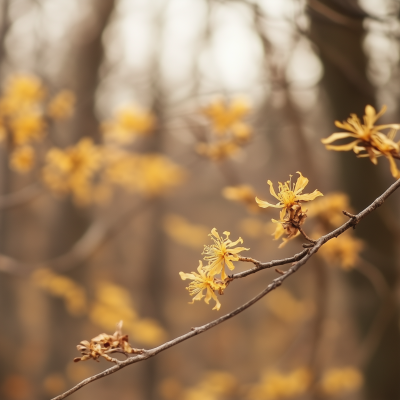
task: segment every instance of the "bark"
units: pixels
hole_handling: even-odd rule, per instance
[[[357,6],[355,1],[344,2],[335,0],[325,0],[318,3],[329,8],[317,9],[313,6],[316,2],[310,1],[309,13],[311,20],[310,38],[318,48],[325,71],[322,84],[330,103],[333,120],[343,120],[348,118],[351,112],[360,116],[364,115],[364,109],[367,104],[376,105],[375,90],[366,77],[367,58],[362,49],[362,44],[365,33],[362,23],[364,14]],[[397,313],[393,312],[376,349],[364,367],[365,379],[365,394],[368,399],[393,399],[400,397],[400,387],[397,376],[400,365],[400,335],[398,327]],[[385,184],[379,173],[379,169],[366,159],[362,160],[356,158],[353,153],[337,153],[337,174],[341,189],[349,195],[354,209],[359,210],[379,193]],[[382,217],[382,213],[377,212],[363,224],[363,228],[356,231],[366,243],[365,258],[382,271],[393,291],[397,283],[396,256],[394,237]],[[366,335],[380,304],[370,284],[366,280],[355,273],[350,276],[349,281],[353,295],[352,301],[354,305],[353,315],[360,331],[360,340]],[[392,300],[392,307],[397,308]]]

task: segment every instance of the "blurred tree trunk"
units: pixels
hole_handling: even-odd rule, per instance
[[[335,120],[346,120],[352,112],[361,117],[367,104],[375,105],[375,90],[366,77],[367,59],[362,48],[365,32],[363,26],[364,12],[359,9],[355,0],[348,1],[334,0],[309,1],[309,15],[311,19],[310,39],[318,46],[325,73],[321,83],[330,101],[332,116]],[[365,366],[365,386],[366,398],[373,400],[379,399],[388,400],[400,398],[400,386],[398,378],[400,367],[400,337],[398,325],[398,315],[392,295],[387,308],[389,317],[383,333],[375,350]],[[360,211],[381,193],[387,186],[386,181],[380,176],[379,171],[368,159],[357,159],[354,154],[337,153],[337,171],[341,188],[349,195],[355,210]],[[383,210],[378,210],[359,226],[356,232],[366,243],[365,257],[382,272],[393,291],[397,283],[396,256],[394,236],[382,218]],[[380,305],[370,283],[355,272],[350,275],[349,282],[353,292],[354,317],[359,327],[361,340],[366,336]],[[385,203],[385,209],[391,205]]]
[[[74,91],[77,101],[74,119],[66,128],[58,132],[57,142],[63,146],[75,144],[83,136],[98,138],[98,122],[95,115],[95,99],[96,91],[99,81],[99,71],[103,58],[104,52],[102,40],[103,33],[108,24],[114,8],[115,0],[103,0],[99,2],[92,0],[91,5],[92,10],[89,19],[85,18],[75,30],[72,42],[75,46],[67,56],[65,68],[61,73],[60,81],[67,82],[69,87]],[[55,339],[50,342],[48,347],[49,357],[47,368],[47,374],[58,372],[64,374],[66,365],[73,360],[69,359],[70,349],[76,346],[84,337],[82,332],[74,327],[82,324],[74,317],[67,315],[64,305],[61,300],[52,299],[50,331]],[[79,239],[90,223],[86,210],[78,210],[72,203],[70,198],[58,203],[57,214],[53,221],[53,231],[51,235],[49,247],[50,258],[64,253]],[[67,274],[78,282],[84,282],[89,275],[86,268],[82,266],[71,271]],[[61,337],[66,339],[63,347],[58,346]]]

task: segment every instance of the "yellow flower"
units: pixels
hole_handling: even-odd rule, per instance
[[[217,134],[222,135],[227,131],[232,129],[234,131],[240,136],[244,134],[247,136],[250,134],[250,128],[241,121],[243,117],[247,115],[250,110],[250,107],[246,99],[238,97],[228,102],[221,99],[216,99],[203,109],[203,113],[211,120],[214,129]]]
[[[308,205],[308,216],[312,218],[315,217],[319,219],[324,225],[328,224],[330,229],[338,226],[344,223],[348,219],[343,215],[342,210],[345,210],[349,212],[352,212],[348,195],[344,193],[338,192],[334,192],[325,196]]]
[[[344,270],[349,270],[356,266],[360,259],[359,253],[360,253],[364,246],[364,242],[362,240],[355,238],[349,233],[346,233],[342,235],[335,239],[329,241],[321,248],[319,253],[326,262],[330,264],[334,263],[338,263]]]
[[[25,108],[37,105],[42,101],[45,96],[45,90],[39,78],[29,75],[14,75],[9,78],[6,84],[3,96],[0,101],[0,107],[2,115],[11,115],[17,113],[19,114]]]
[[[138,136],[148,134],[154,127],[155,123],[155,119],[152,114],[133,105],[129,105],[121,108],[117,111],[114,120],[104,122],[102,126],[105,138],[110,140],[119,144],[130,144]]]
[[[280,201],[276,204],[272,204],[265,201],[261,200],[256,197],[256,201],[260,207],[265,208],[271,207],[278,208],[282,208],[280,215],[280,220],[284,220],[286,214],[293,206],[302,202],[310,201],[314,199],[319,196],[323,196],[323,194],[316,189],[313,193],[307,194],[301,194],[304,189],[309,181],[307,178],[303,177],[301,173],[298,170],[299,177],[297,180],[295,185],[291,183],[291,179],[283,183],[279,182],[279,191],[277,195],[274,189],[272,182],[268,179],[268,183],[270,187],[270,194]]]
[[[201,300],[205,296],[204,300],[208,305],[210,300],[211,299],[215,300],[216,304],[213,310],[220,310],[221,305],[214,291],[217,290],[222,294],[223,290],[226,288],[226,284],[220,282],[216,282],[213,276],[205,271],[201,261],[199,261],[199,265],[197,269],[198,273],[193,272],[191,273],[185,273],[181,272],[179,273],[182,280],[191,279],[192,281],[186,289],[188,290],[191,296],[194,296],[192,300],[189,304],[193,304],[195,300]],[[206,291],[206,295],[202,294],[205,289]]]
[[[27,146],[17,148],[11,155],[10,164],[12,169],[18,172],[23,173],[30,171],[34,164],[35,158],[35,153],[32,147]]]
[[[213,143],[198,143],[196,149],[197,153],[210,159],[213,161],[218,161],[223,160],[235,154],[240,150],[240,146],[232,140],[223,140]]]
[[[65,119],[71,116],[74,108],[75,100],[75,96],[72,91],[68,90],[62,90],[50,101],[47,107],[47,112],[50,117],[56,120],[60,120]]]
[[[346,367],[344,368],[333,368],[326,371],[323,376],[320,385],[323,392],[329,395],[334,395],[334,396],[348,392],[354,391],[358,389],[362,386],[363,382],[363,377],[360,371],[353,367]]]
[[[184,169],[164,156],[159,154],[146,154],[138,155],[110,152],[106,162],[108,164],[105,171],[105,178],[128,189],[134,190],[146,196],[153,197],[162,195],[183,182],[185,178],[186,174]]]
[[[56,148],[51,149],[47,154],[46,159],[47,163],[43,170],[43,178],[45,182],[52,190],[61,194],[71,192],[76,203],[83,204],[90,202],[92,197],[91,179],[101,166],[102,159],[100,147],[94,144],[91,138],[82,138],[76,145],[63,150]]]
[[[351,117],[342,123],[338,121],[334,122],[336,126],[348,132],[342,132],[334,133],[326,139],[322,139],[322,143],[325,144],[328,150],[343,151],[353,150],[357,155],[362,151],[367,152],[360,157],[368,156],[374,164],[377,164],[377,157],[384,155],[389,160],[392,174],[395,178],[400,178],[400,174],[393,158],[400,158],[400,142],[397,143],[393,140],[396,133],[400,128],[399,124],[374,125],[377,120],[386,112],[386,106],[382,107],[381,111],[377,114],[373,106],[367,105],[365,109],[363,124],[355,114],[351,114]],[[330,143],[345,138],[354,138],[355,140],[344,145],[331,145]],[[391,128],[390,134],[386,135],[379,131]]]
[[[46,128],[46,124],[41,114],[35,111],[28,111],[26,112],[14,117],[10,121],[10,128],[14,136],[14,140],[15,144],[19,145],[27,143],[33,140],[41,140],[45,133]]]
[[[243,242],[241,237],[237,241],[233,242],[229,239],[230,232],[225,231],[224,234],[226,237],[225,239],[221,238],[214,227],[209,235],[215,244],[204,246],[204,250],[202,254],[205,254],[204,260],[208,261],[210,264],[203,268],[210,273],[211,276],[221,273],[221,279],[224,281],[227,277],[225,270],[225,263],[231,271],[235,268],[232,261],[238,261],[240,256],[238,253],[249,249],[242,247],[232,248],[236,245]]]
[[[233,201],[240,202],[247,205],[249,211],[258,212],[259,208],[254,202],[255,193],[253,188],[248,185],[239,185],[235,186],[225,187],[222,192],[223,196],[227,199]]]

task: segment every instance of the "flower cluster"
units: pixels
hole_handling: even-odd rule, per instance
[[[214,161],[222,160],[231,156],[238,152],[243,145],[247,143],[251,136],[252,132],[251,127],[243,121],[244,117],[250,112],[250,106],[246,100],[238,97],[233,99],[229,102],[221,99],[217,99],[212,102],[202,110],[211,125],[211,131],[206,140],[201,142],[197,145],[197,152],[202,155]]]
[[[342,132],[334,133],[326,139],[322,139],[322,143],[325,144],[327,149],[338,151],[348,151],[352,150],[361,157],[369,157],[374,164],[377,164],[377,157],[384,156],[389,160],[391,172],[394,178],[400,178],[400,173],[394,160],[395,158],[400,159],[400,141],[395,143],[394,139],[397,132],[400,128],[400,124],[390,124],[374,126],[375,122],[386,112],[386,106],[383,106],[380,112],[376,113],[375,109],[368,104],[365,109],[363,124],[355,114],[351,114],[350,118],[343,122],[336,121],[335,125],[339,128],[343,129],[347,132]],[[351,138],[356,139],[351,142],[343,145],[331,145],[331,142],[346,138]],[[391,129],[387,134],[380,132],[386,129]]]
[[[311,204],[308,209],[308,215],[317,225],[313,232],[313,236],[321,236],[321,233],[329,232],[345,222],[347,218],[344,215],[342,211],[344,210],[352,212],[349,199],[347,195],[343,193],[331,193],[324,197],[317,200]],[[329,241],[323,245],[318,253],[329,265],[335,264],[339,265],[345,270],[351,269],[359,263],[360,259],[360,253],[364,247],[364,243],[361,239],[355,238],[352,230],[348,230],[334,240]]]
[[[108,355],[113,353],[134,354],[139,354],[143,353],[143,350],[135,349],[130,346],[128,342],[128,335],[122,335],[122,321],[120,321],[114,334],[110,335],[104,333],[97,336],[89,341],[85,340],[80,342],[77,348],[82,354],[82,356],[74,358],[74,362],[85,361],[91,359],[97,361],[100,356],[111,362],[117,361]]]
[[[309,370],[305,368],[298,368],[286,374],[276,371],[268,371],[263,374],[261,382],[253,386],[250,391],[248,396],[248,400],[269,399],[273,400],[284,399],[295,397],[298,397],[306,393],[312,381],[312,376]]]
[[[155,123],[155,119],[153,115],[147,111],[141,109],[135,105],[127,105],[117,110],[113,118],[113,119],[103,122],[102,129],[104,134],[105,140],[117,144],[124,145],[132,143],[136,137],[149,134],[154,127]]]
[[[281,208],[280,216],[279,220],[272,219],[273,222],[278,224],[274,234],[275,239],[279,239],[282,235],[286,233],[287,237],[283,239],[283,243],[278,247],[282,247],[286,242],[299,234],[299,231],[304,223],[307,216],[307,210],[303,211],[302,208],[301,203],[313,200],[319,196],[323,196],[323,194],[317,190],[309,194],[302,194],[302,192],[308,183],[309,181],[307,178],[303,177],[301,173],[297,172],[300,175],[295,184],[292,184],[290,175],[290,180],[283,183],[279,182],[279,191],[277,195],[274,189],[272,182],[268,180],[271,195],[275,197],[279,202],[274,204],[261,200],[256,197],[256,201],[260,207],[265,208],[271,207],[276,208]]]
[[[93,143],[92,139],[88,138],[83,138],[74,146],[69,147],[64,150],[53,148],[47,153],[46,164],[43,170],[43,179],[50,189],[59,194],[64,194],[71,193],[75,202],[80,205],[88,204],[92,199],[93,194],[92,179],[101,166],[102,160],[102,152],[101,147]]]
[[[72,113],[75,99],[72,92],[64,90],[60,92],[46,104],[46,89],[38,77],[31,75],[15,75],[10,77],[6,83],[2,96],[0,98],[0,141],[5,142],[8,147],[12,152],[10,161],[10,165],[13,170],[22,173],[28,172],[33,166],[35,162],[35,154],[32,144],[35,142],[39,142],[45,137],[48,124],[48,118],[60,120],[69,117]]]
[[[225,270],[225,265],[231,270],[235,269],[232,261],[238,261],[240,257],[239,253],[249,249],[242,247],[233,248],[239,243],[243,243],[242,237],[233,243],[229,238],[230,232],[224,232],[225,238],[221,237],[214,227],[209,235],[215,244],[204,246],[204,250],[202,254],[205,254],[204,260],[209,263],[204,267],[201,260],[197,269],[198,273],[192,272],[191,274],[180,272],[181,280],[191,279],[192,281],[187,288],[191,296],[194,296],[191,305],[196,300],[200,300],[205,296],[205,301],[208,305],[211,298],[217,303],[213,309],[219,310],[221,305],[216,296],[214,291],[218,291],[221,295],[229,282],[229,278]],[[202,293],[206,289],[206,295]],[[220,274],[220,278],[216,277]]]
[[[259,208],[254,202],[255,192],[252,186],[248,185],[239,185],[235,186],[229,186],[224,188],[222,192],[223,195],[226,199],[244,204],[250,212],[254,212],[254,213],[258,212]]]

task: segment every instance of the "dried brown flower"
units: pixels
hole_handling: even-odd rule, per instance
[[[100,356],[111,362],[117,362],[119,361],[109,356],[109,354],[116,353],[121,353],[126,355],[131,354],[139,354],[143,353],[143,350],[132,348],[128,342],[128,335],[122,335],[122,327],[123,321],[120,321],[117,325],[117,331],[112,335],[110,335],[103,333],[88,341],[87,340],[81,341],[77,348],[82,353],[82,357],[78,357],[74,358],[74,362],[85,361],[91,359],[97,361]]]

